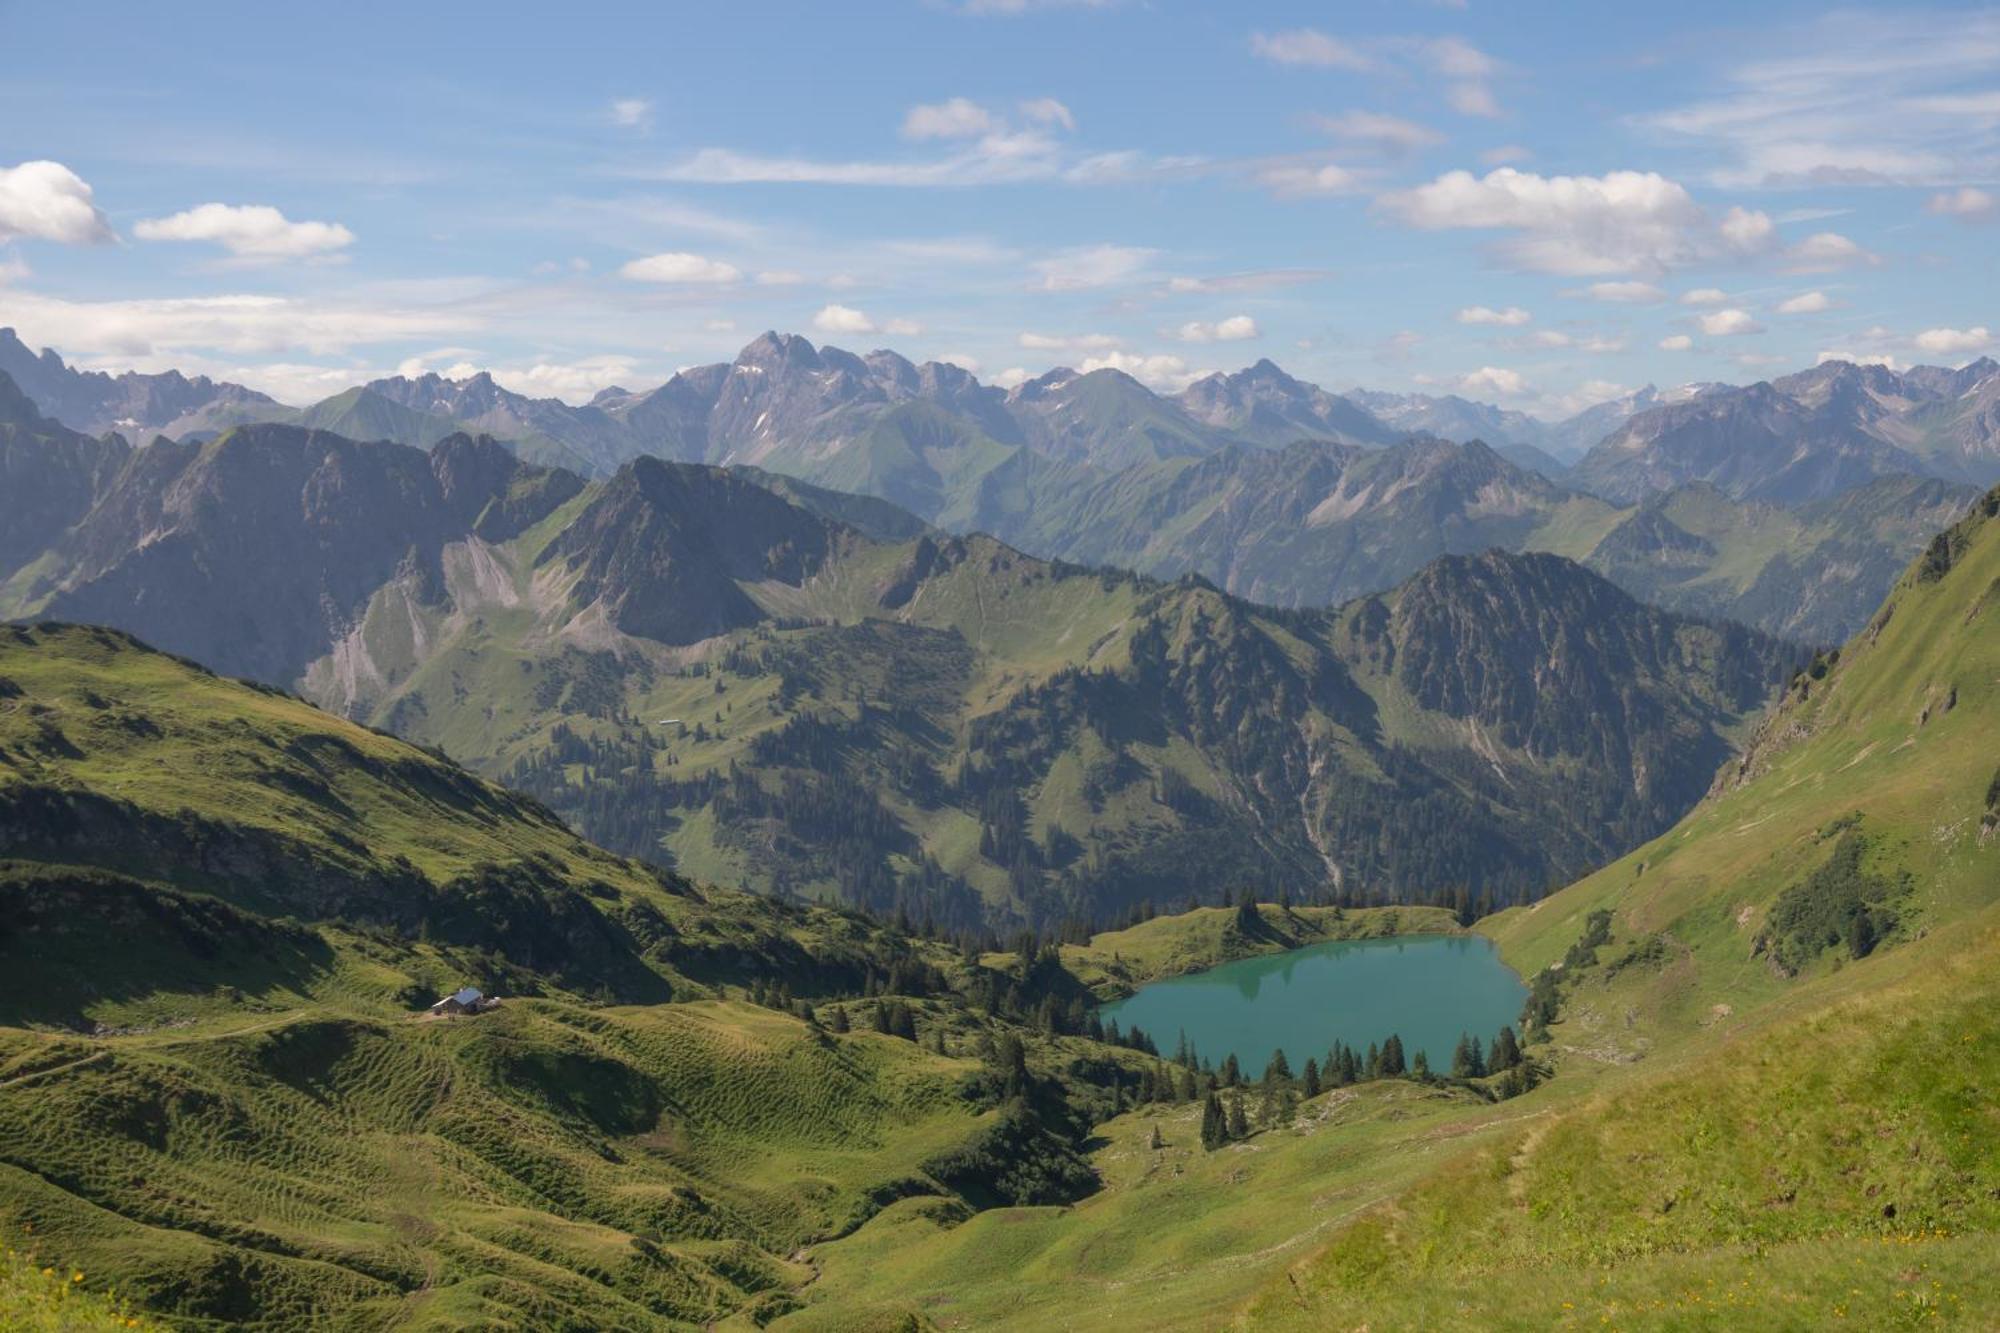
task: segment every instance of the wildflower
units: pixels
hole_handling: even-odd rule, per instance
[[[84,1279],[84,1275],[81,1270],[77,1270],[72,1273],[71,1281],[74,1283],[81,1283]]]

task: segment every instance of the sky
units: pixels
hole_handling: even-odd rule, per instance
[[[606,386],[650,387],[685,366],[726,359],[763,329],[958,363],[1002,385],[1059,365],[1123,368],[1162,392],[1266,357],[1326,387],[1454,392],[1555,418],[1640,385],[1765,378],[1830,357],[1955,365],[1999,347],[2000,7],[1833,9],[1793,3],[1172,3],[1138,0],[915,0],[695,5],[90,5],[0,1],[0,323],[88,368],[207,372],[302,404],[381,374],[489,370],[508,388],[580,402]]]

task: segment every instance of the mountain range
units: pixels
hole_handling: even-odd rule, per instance
[[[43,440],[34,504],[61,532],[0,574],[0,614],[110,624],[222,670],[281,686],[444,750],[543,799],[598,841],[721,880],[886,908],[905,902],[948,921],[1089,919],[1243,880],[1300,894],[1328,882],[1365,901],[1460,887],[1501,901],[1530,895],[1664,826],[1692,801],[1798,652],[1772,637],[1656,611],[1560,556],[1492,553],[1445,557],[1393,590],[1323,611],[1279,611],[1237,599],[1196,578],[1167,583],[1032,558],[989,537],[941,534],[874,502],[744,470],[643,459],[601,482],[526,463],[492,439],[452,435],[429,451],[265,424],[128,452],[113,470],[88,436]]]
[[[1965,1324],[1994,1300],[1995,1149],[1984,1092],[1999,1075],[2000,780],[1991,743],[2000,696],[2000,489],[1927,543],[1858,636],[1799,671],[1693,809],[1671,828],[1555,894],[1476,923],[1530,985],[1515,1065],[1500,1071],[1245,1076],[1094,1024],[1082,978],[1111,963],[1129,977],[1318,938],[1458,929],[1444,912],[1248,901],[1163,915],[1074,944],[958,938],[690,882],[582,842],[545,808],[414,746],[98,627],[0,626],[0,1188],[12,1229],[0,1301],[57,1327],[378,1325],[667,1328],[740,1322],[796,1328],[1093,1323],[1216,1328]],[[1356,606],[1338,633],[1382,655],[1445,618],[1458,636],[1535,623],[1524,597],[1566,568],[1552,557],[1440,561],[1404,591]],[[1469,658],[1415,668],[1426,702],[1495,702],[1523,686]],[[719,472],[639,463],[626,490],[656,503]],[[470,982],[500,1002],[471,1017],[420,1017],[432,998]],[[1230,1140],[1203,1145],[1208,1091],[1251,1112]],[[1616,644],[1571,643],[1581,656],[1626,668]],[[1539,702],[1518,715],[1532,744]]]

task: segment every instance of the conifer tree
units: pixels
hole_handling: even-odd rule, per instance
[[[1427,1055],[1421,1048],[1415,1052],[1412,1062],[1412,1074],[1417,1080],[1427,1082],[1432,1078]]]
[[[843,1006],[835,1005],[831,1012],[829,1027],[833,1032],[843,1034],[851,1031],[851,1022],[847,1012]]]
[[[1281,1048],[1277,1048],[1267,1066],[1266,1075],[1267,1079],[1274,1077],[1283,1080],[1289,1080],[1293,1076],[1287,1057]]]
[[[1248,1139],[1249,1129],[1243,1106],[1240,1091],[1232,1096],[1228,1114],[1228,1136],[1234,1140]]]
[[[1511,1026],[1503,1025],[1493,1043],[1487,1064],[1490,1070],[1497,1073],[1514,1069],[1521,1061],[1521,1054],[1516,1036]]]
[[[1381,1055],[1378,1047],[1375,1043],[1371,1042],[1366,1054],[1364,1069],[1367,1080],[1373,1080],[1381,1077]]]
[[[1322,1090],[1318,1066],[1314,1058],[1308,1057],[1303,1073],[1303,1089],[1305,1098],[1309,1100],[1320,1095]]]
[[[1155,1151],[1165,1147],[1165,1141],[1158,1124],[1156,1121],[1151,1127],[1148,1146]]]
[[[1407,1072],[1403,1047],[1399,1035],[1391,1034],[1384,1043],[1382,1054],[1381,1072],[1384,1077],[1401,1077]]]
[[[1237,1087],[1241,1081],[1240,1067],[1236,1055],[1232,1052],[1225,1060],[1222,1070],[1222,1083],[1224,1087],[1231,1088]]]
[[[1227,1139],[1227,1128],[1224,1114],[1216,1093],[1209,1091],[1204,1102],[1200,1137],[1205,1150],[1214,1151]]]

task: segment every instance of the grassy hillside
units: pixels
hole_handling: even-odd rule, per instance
[[[1551,898],[1481,923],[1525,976],[1556,964],[1556,1014],[1527,1053],[1552,1078],[1497,1105],[1465,1085],[1384,1080],[1327,1092],[1243,1143],[1203,1153],[1192,1108],[1144,1108],[1099,1128],[1103,1190],[1071,1209],[995,1210],[957,1227],[904,1204],[812,1255],[824,1272],[809,1306],[780,1326],[848,1330],[912,1311],[942,1327],[1661,1328],[1989,1327],[2000,1291],[1989,1257],[2000,1229],[2000,1126],[1993,1113],[2000,1063],[2000,756],[1992,748],[2000,689],[2000,492],[1908,572],[1868,633],[1800,678],[1747,757],[1677,829]],[[1213,934],[1203,915],[1155,920],[1073,952],[1079,963],[1128,953],[1147,971],[1183,937]],[[1842,914],[1858,902],[1877,928],[1859,958]]]
[[[1501,914],[1487,927],[1524,973],[1561,961],[1594,911],[1610,912],[1610,937],[1562,988],[1563,1018],[1550,1030],[1558,1061],[1612,1066],[1593,1095],[1566,1105],[1556,1081],[1547,1120],[1510,1131],[1354,1225],[1253,1309],[1260,1320],[1311,1324],[1326,1314],[1444,1326],[1681,1318],[1726,1301],[1769,1328],[1932,1321],[1980,1326],[2000,1298],[1988,1255],[2000,1226],[2000,1130],[1992,1110],[2000,1075],[2000,756],[1993,747],[2000,692],[2000,492],[1920,557],[1863,635],[1801,677],[1745,759],[1675,831],[1535,907]]]
[[[863,918],[698,887],[588,846],[532,802],[489,786],[438,758],[274,692],[223,679],[106,630],[43,625],[0,629],[0,1109],[0,1231],[94,1292],[115,1290],[185,1327],[657,1327],[788,1309],[814,1273],[791,1256],[804,1244],[844,1233],[894,1199],[922,1196],[966,1213],[994,1202],[1061,1199],[1089,1185],[1074,1148],[1144,1056],[1093,1042],[1054,1012],[1032,1028],[1022,1020],[1067,974],[979,961]],[[413,1017],[432,997],[470,981],[505,997],[496,1011],[452,1019]],[[0,1302],[52,1299],[10,1278]],[[993,1072],[1008,1042],[1025,1046],[1019,1070]]]

